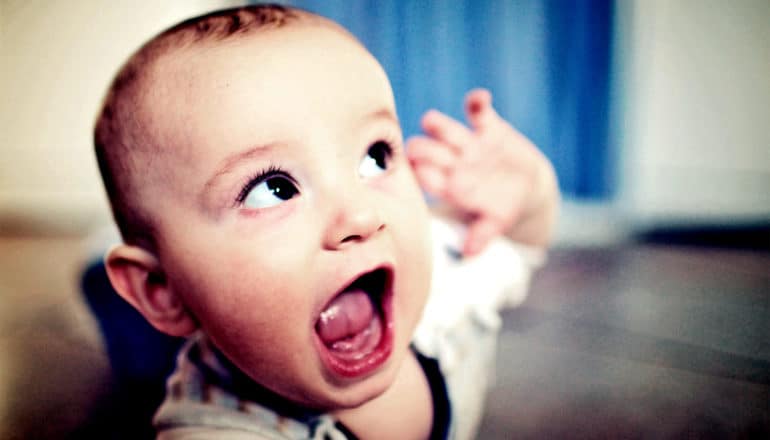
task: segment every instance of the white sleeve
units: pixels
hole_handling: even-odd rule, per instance
[[[422,319],[415,333],[415,341],[421,349],[431,352],[436,337],[447,333],[470,318],[493,329],[497,329],[500,324],[499,311],[503,308],[519,305],[526,297],[533,270],[542,265],[545,259],[545,251],[515,243],[503,238],[496,239],[480,254],[471,258],[462,257],[460,251],[465,235],[464,227],[435,217],[431,225],[433,248],[433,272],[431,289]]]
[[[447,387],[452,407],[451,431],[454,439],[472,439],[481,420],[486,389],[494,382],[494,365],[497,339],[502,323],[499,312],[503,308],[520,304],[526,297],[532,271],[544,261],[543,251],[514,244],[506,239],[499,239],[490,244],[482,254],[464,259],[459,252],[464,239],[464,229],[435,218],[432,224],[433,260],[434,265],[431,290],[423,316],[415,332],[413,343],[421,353],[438,360]]]

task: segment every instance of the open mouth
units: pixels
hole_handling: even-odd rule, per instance
[[[387,360],[392,349],[391,291],[392,279],[392,271],[386,268],[379,268],[361,275],[339,293],[328,303],[320,314],[315,324],[315,330],[320,342],[322,358],[333,371],[345,377],[357,377],[371,372]]]

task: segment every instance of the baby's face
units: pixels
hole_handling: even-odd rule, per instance
[[[405,355],[429,289],[430,267],[426,207],[405,157],[390,84],[376,61],[350,37],[330,27],[300,25],[266,32],[209,47],[186,49],[162,60],[152,72],[153,92],[146,97],[143,117],[166,150],[158,156],[142,195],[157,225],[158,257],[169,284],[204,331],[237,366],[265,387],[302,404],[327,409],[353,406],[379,395],[391,384]]]

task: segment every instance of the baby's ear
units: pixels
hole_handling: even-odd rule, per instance
[[[118,293],[144,316],[151,325],[160,331],[173,336],[187,336],[197,328],[196,322],[190,314],[182,301],[168,283],[165,275],[155,255],[145,249],[135,246],[121,244],[110,249],[105,258],[106,271],[113,286]]]

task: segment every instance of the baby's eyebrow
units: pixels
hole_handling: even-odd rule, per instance
[[[216,171],[212,177],[208,179],[204,186],[203,191],[205,194],[212,187],[214,187],[219,179],[223,176],[229,173],[241,162],[258,158],[267,154],[278,146],[278,143],[270,143],[266,144],[258,145],[231,155],[222,160]]]
[[[386,119],[395,123],[398,124],[398,119],[394,111],[387,107],[383,107],[379,109],[367,114],[363,119],[366,121],[382,119]]]

